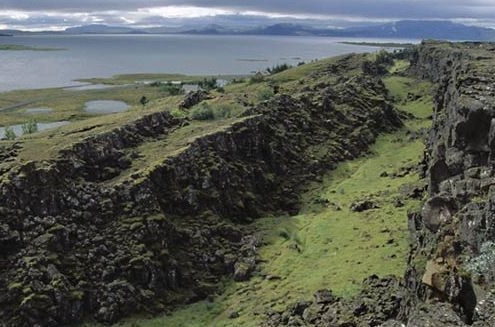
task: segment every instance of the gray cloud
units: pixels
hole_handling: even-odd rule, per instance
[[[256,0],[237,2],[229,0],[109,0],[45,0],[41,1],[25,0],[0,0],[0,8],[6,9],[27,10],[33,11],[46,10],[72,12],[76,11],[87,12],[95,12],[109,10],[134,10],[138,8],[146,8],[172,5],[181,6],[194,6],[216,8],[228,8],[241,11],[248,10],[286,13],[311,14],[344,15],[371,17],[417,18],[421,17],[440,18],[465,17],[471,16],[486,17],[492,16],[495,12],[495,2],[491,0],[439,0],[435,1],[427,0],[348,0],[344,1],[338,0],[299,0],[295,1],[279,0]]]
[[[127,21],[111,17],[136,18],[135,12],[143,13],[143,9],[170,6],[189,6],[221,9],[239,13],[252,12],[263,14],[275,14],[296,15],[300,17],[328,19],[330,23],[337,21],[379,20],[404,19],[453,19],[488,25],[495,23],[495,0],[389,0],[291,0],[255,0],[245,1],[219,0],[87,0],[44,0],[40,1],[30,0],[0,0],[0,11],[7,11],[26,12],[31,17],[42,16],[49,12],[51,16],[78,13],[82,15],[89,15],[105,22]],[[155,14],[150,14],[146,17],[138,17],[139,21],[159,21]],[[0,24],[10,24],[4,19],[0,17]]]

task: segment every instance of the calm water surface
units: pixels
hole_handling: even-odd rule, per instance
[[[69,124],[71,122],[65,121],[57,121],[59,122],[41,123],[37,123],[38,128],[38,132],[39,132],[59,127]],[[13,131],[18,137],[23,135],[22,124],[17,124],[19,125],[12,125],[11,127]],[[4,138],[5,136],[5,129],[4,127],[0,127],[0,140]]]
[[[320,37],[241,36],[203,36],[181,35],[94,35],[56,36],[28,36],[0,37],[0,44],[16,44],[41,47],[62,48],[66,51],[0,51],[0,91],[19,89],[57,87],[75,85],[74,79],[97,77],[109,77],[116,74],[139,73],[176,73],[200,75],[209,74],[247,74],[284,62],[295,64],[299,62],[353,52],[362,52],[377,51],[377,48],[337,43],[345,39]],[[405,40],[394,40],[399,43]],[[367,39],[371,42],[377,40]]]
[[[84,111],[94,114],[109,114],[123,112],[128,110],[129,106],[125,102],[112,100],[97,100],[95,101],[89,101],[85,103]]]

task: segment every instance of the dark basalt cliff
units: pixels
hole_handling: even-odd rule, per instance
[[[416,326],[429,321],[437,326],[462,326],[469,323],[478,326],[493,326],[495,322],[495,308],[491,291],[494,280],[495,254],[491,245],[495,237],[495,214],[494,207],[495,173],[493,169],[495,154],[495,45],[476,43],[450,44],[430,42],[419,47],[413,63],[414,72],[419,76],[432,80],[438,87],[435,99],[434,124],[428,138],[426,159],[428,166],[426,173],[429,181],[429,196],[420,213],[410,215],[409,220],[412,237],[412,246],[408,269],[405,276],[406,286],[412,295],[404,305],[404,313],[412,319],[409,325]],[[445,322],[438,314],[439,309],[444,312]]]
[[[191,302],[206,297],[214,291],[221,277],[234,275],[235,279],[245,279],[254,268],[258,239],[246,232],[245,224],[266,213],[298,211],[298,196],[304,181],[317,178],[319,174],[333,168],[337,162],[361,156],[379,133],[399,127],[402,121],[386,99],[386,91],[380,80],[362,73],[352,78],[342,78],[336,83],[321,83],[305,89],[296,97],[283,95],[249,110],[244,118],[214,133],[197,138],[186,147],[161,158],[136,174],[125,174],[139,156],[139,146],[151,140],[162,139],[165,143],[172,132],[188,124],[187,120],[177,119],[164,112],[152,114],[114,130],[85,139],[60,151],[58,156],[48,161],[26,163],[0,171],[0,326],[62,326],[93,318],[101,322],[110,323],[134,312],[161,312],[177,304]],[[340,65],[361,64],[359,56],[341,58]],[[16,157],[17,147],[3,149],[2,155],[9,160]]]

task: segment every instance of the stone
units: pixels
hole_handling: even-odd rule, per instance
[[[324,289],[316,292],[315,292],[314,296],[315,300],[315,303],[320,304],[326,304],[334,302],[336,299],[336,298],[330,290]]]
[[[232,311],[228,314],[228,318],[231,319],[236,319],[240,317],[239,313],[236,311]]]
[[[468,325],[464,323],[456,313],[452,309],[448,304],[444,303],[440,303],[436,304],[427,304],[423,305],[411,314],[407,322],[406,327],[423,327],[427,326],[444,327],[467,327]]]
[[[246,281],[249,279],[254,268],[254,263],[250,262],[240,261],[241,262],[236,262],[234,266],[234,280],[238,282]]]
[[[184,109],[189,109],[205,100],[209,98],[209,94],[207,91],[201,90],[197,90],[199,91],[192,91],[186,94],[183,100],[179,105],[179,108]]]
[[[423,220],[424,224],[430,231],[435,232],[438,230],[441,225],[447,223],[451,218],[455,212],[457,208],[457,206],[454,199],[446,196],[436,196],[429,199],[424,205],[421,213]]]
[[[302,315],[307,308],[311,306],[311,302],[309,301],[299,301],[295,303],[290,310],[292,316],[298,315],[296,316],[302,316]]]
[[[350,209],[355,212],[361,212],[373,209],[379,208],[379,205],[375,202],[372,200],[365,199],[367,200],[362,200],[354,202],[351,204]]]

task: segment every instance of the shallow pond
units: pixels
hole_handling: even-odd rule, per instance
[[[71,122],[65,121],[57,121],[59,122],[42,123],[38,123],[37,122],[38,132],[55,128],[69,124]],[[17,124],[19,125],[12,125],[13,132],[18,136],[19,136],[23,135],[22,124]],[[5,135],[5,127],[0,127],[0,139],[4,139]]]
[[[27,114],[41,114],[50,113],[54,110],[50,108],[28,108],[30,109],[26,109],[25,112]]]
[[[90,101],[86,102],[84,109],[85,112],[95,114],[109,114],[123,112],[129,110],[129,105],[122,101],[108,100],[99,100],[95,101]]]

